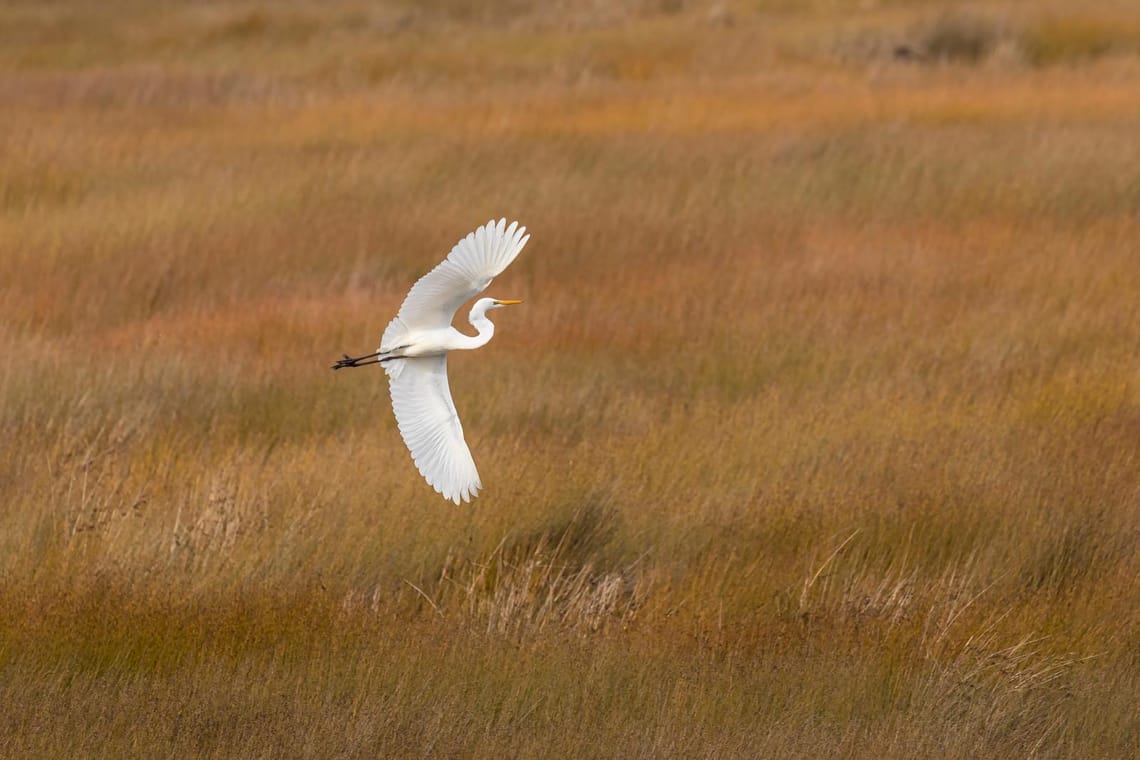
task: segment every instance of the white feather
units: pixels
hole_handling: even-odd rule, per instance
[[[529,239],[524,227],[502,220],[490,222],[464,237],[452,249],[447,258],[412,286],[397,315],[385,329],[377,355],[388,373],[391,398],[399,430],[420,473],[436,491],[457,504],[477,496],[481,483],[448,388],[447,351],[478,348],[491,339],[495,328],[486,315],[487,311],[518,301],[500,301],[488,298],[479,299],[471,310],[470,320],[478,335],[470,337],[451,326],[457,308],[481,292],[515,260]],[[357,359],[347,357],[336,366],[358,366]]]
[[[441,495],[457,504],[477,496],[481,483],[470,451],[464,439],[462,426],[450,395],[446,366],[446,353],[437,355],[393,360],[384,364],[389,376],[391,398],[400,433],[421,475]]]
[[[486,289],[492,281],[512,263],[529,240],[526,229],[513,222],[507,227],[505,218],[497,223],[490,221],[458,242],[452,249],[446,259],[415,283],[406,297],[396,317],[385,330],[380,346],[382,352],[391,351],[399,347],[408,335],[423,330],[431,330],[450,327],[457,308]]]

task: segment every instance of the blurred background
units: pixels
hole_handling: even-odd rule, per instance
[[[0,702],[0,756],[535,756],[553,748],[581,757],[1133,756],[1140,753],[1140,616],[1136,603],[1140,529],[1140,8],[1135,3],[908,0],[561,2],[59,2],[0,3]],[[499,216],[527,225],[533,239],[488,295],[527,302],[498,316],[494,342],[451,361],[451,388],[486,489],[474,504],[456,508],[423,484],[396,430],[381,371],[329,372],[337,356],[371,352],[410,285],[474,227]]]

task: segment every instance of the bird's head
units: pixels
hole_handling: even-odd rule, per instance
[[[475,302],[471,311],[471,316],[473,319],[486,314],[487,311],[499,308],[506,306],[520,304],[522,300],[495,299],[491,298],[481,298]]]

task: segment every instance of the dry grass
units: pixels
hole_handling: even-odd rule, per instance
[[[1112,55],[1135,55],[1140,52],[1140,15],[1123,16],[1116,14],[1103,13],[1086,15],[1070,14],[1040,18],[1025,31],[1024,45],[1028,59],[1037,65],[1071,64]]]
[[[969,63],[898,61],[878,42],[947,23],[944,4],[780,3],[475,4],[5,3],[0,19],[0,496],[0,753],[9,756],[342,756],[820,757],[1136,756],[1140,751],[1137,578],[1140,573],[1140,249],[1140,66],[1128,44],[1084,56],[1091,34],[1134,24],[1128,5],[1091,5],[1075,29],[1058,9],[986,6],[984,19],[1038,41],[1037,68],[987,55]],[[527,299],[483,351],[452,360],[452,387],[487,489],[475,506],[455,509],[421,483],[396,433],[380,374],[329,372],[338,353],[368,349],[410,283],[472,226],[500,214],[521,218],[535,237],[494,294]]]

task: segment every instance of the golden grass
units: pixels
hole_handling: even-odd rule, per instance
[[[1126,47],[1059,66],[898,62],[852,40],[902,38],[945,17],[941,3],[900,3],[856,13],[839,3],[663,4],[473,6],[441,0],[427,4],[6,4],[0,48],[0,436],[0,746],[6,756],[581,756],[1126,757],[1140,753],[1140,620],[1135,599],[1140,562],[1140,388],[1137,384],[1140,68]],[[330,373],[332,358],[370,347],[410,284],[476,223],[516,215],[535,235],[523,257],[495,285],[496,296],[525,298],[484,350],[452,358],[452,388],[487,489],[474,506],[455,509],[423,485],[398,438],[380,373]],[[987,7],[1017,33],[1064,41],[1064,14]],[[1086,17],[1128,22],[1128,8],[1101,3]]]
[[[1122,18],[1117,14],[1093,13],[1088,15],[1072,14],[1049,16],[1039,19],[1026,30],[1024,43],[1027,58],[1036,65],[1070,64],[1112,55],[1134,55],[1140,52],[1140,17],[1135,16]]]

